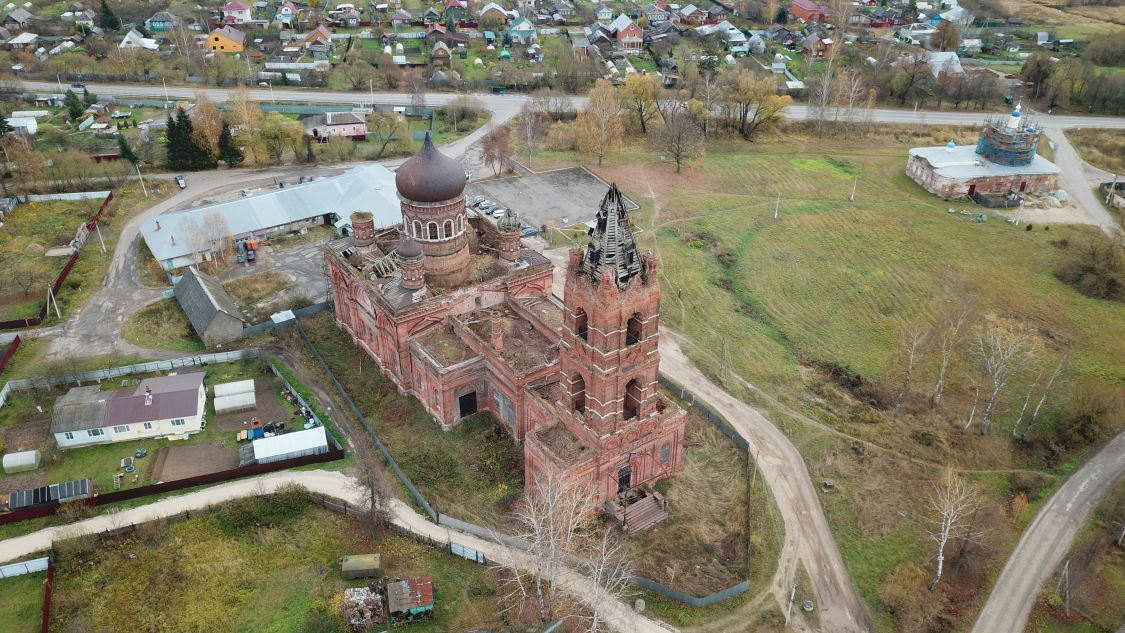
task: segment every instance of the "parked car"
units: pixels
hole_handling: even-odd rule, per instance
[[[468,206],[472,208],[476,208],[480,203],[487,201],[487,198],[483,196],[475,196],[468,201]]]
[[[183,175],[179,175],[175,177],[176,183],[181,190],[186,189],[186,181]]]
[[[521,237],[530,237],[538,234],[538,230],[531,226],[523,223],[520,233]]]
[[[498,219],[504,216],[507,211],[508,210],[502,207],[498,206],[489,212],[491,216]]]
[[[76,82],[72,83],[72,88],[84,89],[86,88],[86,84],[82,82]]]

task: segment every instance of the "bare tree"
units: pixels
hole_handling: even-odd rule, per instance
[[[495,128],[482,139],[482,161],[491,167],[497,176],[505,169],[511,167],[511,149],[509,128],[501,126]]]
[[[970,303],[964,303],[959,310],[946,314],[939,322],[938,344],[939,358],[938,373],[930,399],[932,409],[938,407],[941,401],[945,386],[946,376],[954,356],[964,337],[964,326],[971,311]]]
[[[680,173],[682,165],[686,162],[701,159],[704,153],[704,147],[702,133],[690,114],[680,109],[666,118],[663,126],[654,132],[653,139],[656,148],[676,163],[676,172]]]
[[[595,506],[591,496],[574,482],[552,473],[536,481],[533,487],[528,490],[513,515],[517,528],[511,538],[496,537],[505,555],[493,565],[505,576],[503,599],[506,609],[518,608],[528,600],[534,601],[542,622],[558,617],[557,608],[562,602],[562,596],[553,593],[569,558],[579,552],[584,526],[592,516]],[[525,551],[518,551],[512,544],[513,539],[525,546]]]
[[[225,216],[217,210],[206,211],[202,218],[203,223],[202,227],[207,243],[207,247],[211,252],[217,253],[224,262],[231,247],[233,232]]]
[[[709,124],[713,113],[721,98],[721,84],[716,73],[710,70],[703,70],[695,87],[695,100],[699,102],[701,107],[693,109],[702,129],[704,140],[708,138],[710,128]]]
[[[189,219],[180,223],[180,227],[182,234],[178,236],[170,235],[169,239],[173,241],[178,240],[187,244],[194,255],[196,263],[200,263],[205,260],[202,255],[208,250],[209,240],[206,229],[196,219]]]
[[[906,396],[909,391],[915,369],[928,338],[928,330],[921,324],[916,322],[908,326],[903,335],[901,350],[901,383],[895,399],[894,413],[897,417],[900,413]]]
[[[1013,375],[1025,367],[1033,358],[1035,354],[1030,336],[1022,330],[987,321],[977,332],[976,345],[982,376],[984,378],[987,396],[981,418],[981,434],[987,434],[990,428],[991,416],[994,408]]]
[[[1041,376],[1041,371],[1037,376],[1035,381],[1029,389],[1019,416],[1013,426],[1013,435],[1019,437],[1020,441],[1025,441],[1037,422],[1043,406],[1063,369],[1068,356],[1064,355],[1059,361],[1043,389],[1030,418],[1022,431],[1017,433],[1034,388]]]
[[[527,167],[531,169],[534,149],[543,132],[545,119],[547,114],[544,104],[533,98],[526,103],[520,112],[519,127],[520,140],[524,143],[527,153]]]
[[[358,460],[354,486],[356,491],[361,495],[363,502],[360,509],[363,513],[362,520],[368,530],[377,534],[386,526],[390,524],[393,515],[392,504],[395,497],[393,489],[389,484],[373,453],[368,451]]]
[[[413,70],[405,74],[405,87],[410,96],[411,106],[416,112],[426,107],[426,92],[427,88],[425,79],[420,71]]]
[[[937,563],[935,575],[929,586],[930,591],[934,590],[940,581],[944,570],[945,549],[950,540],[970,538],[971,532],[971,516],[980,504],[979,492],[960,474],[947,468],[943,473],[939,481],[933,484],[934,489],[929,498],[931,513],[929,538],[937,544],[935,556]]]
[[[577,571],[590,584],[592,591],[588,604],[589,610],[588,620],[590,633],[599,633],[610,630],[606,612],[609,604],[621,601],[630,590],[631,567],[626,555],[626,546],[617,536],[612,527],[607,527],[600,533],[588,539],[583,551],[587,554],[578,562]]]

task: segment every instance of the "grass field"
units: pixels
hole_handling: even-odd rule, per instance
[[[381,375],[374,361],[354,345],[344,332],[335,325],[333,313],[322,312],[302,321],[302,325],[332,370],[411,480],[438,511],[486,526],[498,526],[504,523],[506,514],[522,492],[523,467],[521,450],[499,424],[488,413],[479,413],[465,420],[453,431],[445,432],[413,396],[400,394],[392,383]],[[295,338],[288,347],[294,352],[309,356],[300,340]],[[310,358],[305,365],[312,367],[316,362]]]
[[[37,633],[40,628],[46,573],[42,572],[9,578],[0,579],[0,629],[6,633]]]
[[[275,271],[267,271],[260,273],[240,277],[223,283],[223,287],[231,296],[250,322],[255,322],[268,315],[258,315],[259,304],[263,304],[292,285],[289,279],[282,273]]]
[[[366,580],[346,581],[340,577],[339,558],[347,554],[379,552],[385,575],[391,578],[432,577],[435,591],[435,616],[433,621],[408,627],[415,632],[458,631],[501,623],[492,595],[496,582],[488,567],[469,562],[390,533],[374,538],[349,519],[314,506],[279,516],[276,511],[258,527],[232,532],[221,513],[166,525],[152,524],[128,536],[100,543],[95,553],[61,559],[55,587],[52,630],[74,630],[84,624],[94,630],[144,630],[154,621],[169,630],[271,632],[344,631],[334,606],[345,587],[365,586]],[[153,596],[178,596],[176,600],[136,599],[141,590]]]
[[[987,437],[961,431],[969,406],[968,375],[974,361],[966,353],[958,358],[944,413],[898,417],[868,409],[829,383],[815,367],[833,362],[874,380],[890,380],[902,330],[916,320],[932,320],[948,301],[971,295],[981,311],[1034,325],[1040,336],[1068,346],[1070,381],[1094,382],[1109,388],[1125,384],[1125,341],[1113,325],[1125,319],[1125,305],[1085,298],[1052,275],[1064,252],[1051,242],[1079,238],[1085,229],[1062,226],[1017,228],[995,218],[983,224],[959,221],[964,202],[941,202],[904,175],[906,149],[918,145],[937,145],[954,133],[961,142],[976,135],[972,130],[933,132],[922,138],[907,130],[851,145],[842,141],[807,139],[791,131],[783,142],[764,138],[753,144],[712,142],[702,163],[676,175],[673,167],[653,161],[641,145],[631,145],[593,170],[641,205],[633,221],[645,230],[638,240],[661,254],[662,324],[686,333],[694,344],[684,349],[704,371],[735,393],[760,406],[801,450],[815,482],[832,479],[838,492],[821,495],[848,567],[880,630],[896,626],[878,599],[879,587],[895,568],[906,563],[927,567],[932,555],[926,540],[925,493],[943,463],[972,469],[1031,468],[1047,471],[1045,475],[1021,475],[1035,480],[1030,510],[1008,511],[1020,483],[1006,473],[990,472],[974,476],[985,495],[985,513],[998,523],[982,553],[941,591],[946,616],[957,622],[971,617],[1023,524],[1066,465],[1045,462],[1041,453],[1016,447],[1006,434],[1016,394],[1001,404],[997,430]],[[1054,396],[1041,431],[1048,435],[1070,392]],[[919,382],[931,381],[933,356],[925,357]],[[790,414],[802,411],[826,426],[815,426]],[[768,400],[742,382],[743,378],[775,398]],[[1026,388],[1027,375],[1013,391]],[[848,201],[854,183],[857,198]]]
[[[1068,129],[1065,133],[1083,159],[1097,167],[1112,173],[1125,174],[1125,130],[1072,129]]]
[[[122,329],[122,336],[130,343],[147,349],[163,349],[186,352],[202,352],[207,348],[195,333],[187,317],[176,300],[177,299],[161,299],[138,310],[129,316]]]

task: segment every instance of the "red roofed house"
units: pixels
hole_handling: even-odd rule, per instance
[[[822,22],[826,21],[828,12],[828,7],[816,3],[811,0],[793,0],[790,11],[790,15],[799,19],[807,23]]]
[[[102,391],[98,385],[74,388],[56,400],[50,429],[61,449],[88,445],[194,433],[202,431],[205,408],[206,394],[203,382],[204,372],[195,372],[144,379],[138,386],[110,391]]]
[[[231,24],[244,24],[250,22],[252,19],[250,6],[237,0],[233,0],[222,7],[223,19],[224,23]]]

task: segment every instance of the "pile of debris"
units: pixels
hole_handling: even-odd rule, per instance
[[[385,611],[381,594],[383,588],[374,584],[366,587],[348,588],[344,590],[344,596],[341,606],[341,612],[344,620],[354,633],[358,633],[374,629],[385,621]]]

